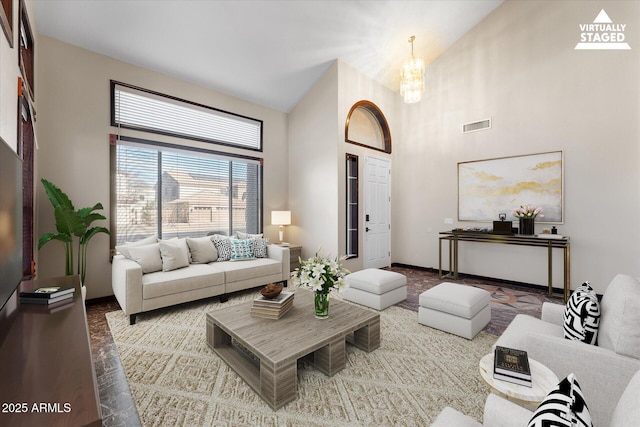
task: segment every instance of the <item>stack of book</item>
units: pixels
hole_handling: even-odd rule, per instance
[[[532,387],[532,380],[527,351],[496,346],[494,357],[494,378],[529,387]]]
[[[42,287],[29,292],[20,292],[20,303],[50,305],[60,303],[60,304],[72,301],[74,294],[75,288],[71,287],[66,288],[58,287]]]
[[[268,299],[261,295],[254,299],[251,309],[251,316],[273,319],[278,319],[293,307],[294,293],[292,292],[282,291],[276,298]]]

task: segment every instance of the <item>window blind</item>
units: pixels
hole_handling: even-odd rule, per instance
[[[262,121],[242,116],[157,93],[138,88],[134,88],[117,82],[112,82],[112,125],[210,142],[262,151]]]
[[[258,233],[261,229],[261,167],[259,159],[237,158],[201,150],[143,143],[122,138],[116,145],[112,152],[115,157],[115,187],[116,223],[111,226],[116,235],[115,244],[121,244],[127,241],[135,241],[153,234],[165,239],[177,237],[195,237],[217,234],[231,235],[235,231]]]

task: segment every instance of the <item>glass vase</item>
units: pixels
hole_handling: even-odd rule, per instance
[[[329,294],[324,292],[316,292],[314,301],[315,309],[315,317],[319,319],[324,319],[328,317],[329,311]]]

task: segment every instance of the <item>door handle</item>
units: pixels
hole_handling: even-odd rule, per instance
[[[368,227],[366,227],[365,231],[368,232],[370,231],[370,228]]]

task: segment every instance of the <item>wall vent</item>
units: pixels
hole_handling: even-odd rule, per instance
[[[476,131],[486,130],[491,128],[491,118],[486,119],[466,124],[463,124],[462,129],[463,129],[463,133],[475,132]]]

